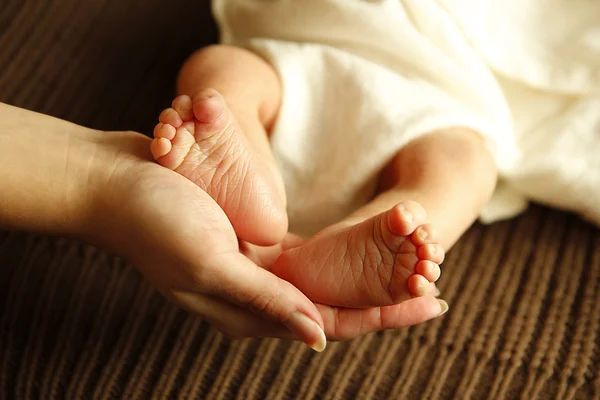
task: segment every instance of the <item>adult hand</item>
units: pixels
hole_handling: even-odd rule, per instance
[[[121,154],[130,162],[121,162],[122,173],[113,172],[112,203],[99,215],[111,215],[112,225],[97,227],[96,231],[110,233],[99,240],[139,268],[153,285],[168,298],[184,308],[205,318],[221,331],[232,337],[276,337],[300,339],[319,351],[325,346],[325,334],[330,339],[348,339],[373,331],[409,326],[435,317],[443,311],[441,303],[431,296],[415,299],[395,306],[369,309],[346,309],[314,304],[296,288],[267,271],[278,255],[287,248],[301,244],[302,240],[289,235],[282,245],[262,249],[245,243],[240,244],[225,214],[207,194],[187,179],[152,162],[145,137],[130,134],[130,138],[140,142],[135,146],[126,146],[121,143],[117,148],[129,148],[130,152]]]

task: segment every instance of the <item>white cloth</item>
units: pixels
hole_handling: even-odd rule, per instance
[[[377,174],[403,145],[418,136],[447,126],[468,126],[484,134],[496,159],[502,180],[494,196],[481,215],[486,223],[515,215],[524,210],[529,199],[575,211],[600,224],[600,1],[588,0],[213,0],[214,13],[221,29],[221,42],[251,49],[269,60],[280,74],[284,92],[282,106],[272,137],[272,146],[287,185],[291,228],[306,235],[334,222],[366,203],[374,193]]]

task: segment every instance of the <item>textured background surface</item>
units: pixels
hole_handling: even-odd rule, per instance
[[[69,241],[19,233],[0,232],[0,399],[59,398],[140,398],[144,397],[221,398],[409,398],[524,398],[600,398],[600,231],[576,218],[535,206],[521,218],[487,227],[475,225],[448,255],[440,287],[452,310],[434,322],[401,331],[382,332],[344,343],[331,343],[325,352],[317,355],[301,345],[277,340],[250,340],[231,342],[202,322],[168,304],[121,261],[94,248]],[[130,129],[149,133],[158,112],[170,102],[177,68],[194,49],[217,40],[207,1],[109,0],[2,0],[0,11],[0,101],[46,113],[99,129]]]

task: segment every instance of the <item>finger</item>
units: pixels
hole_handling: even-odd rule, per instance
[[[323,321],[315,305],[294,286],[255,264],[238,252],[217,255],[206,263],[203,276],[203,293],[224,299],[232,303],[247,309],[259,315],[282,323],[308,345],[317,351],[321,351],[325,348],[326,340],[323,330]]]
[[[264,318],[246,309],[220,299],[207,296],[198,293],[184,292],[180,292],[173,296],[176,303],[183,308],[192,313],[199,315],[220,331],[228,336],[232,338],[261,337],[267,337],[298,340],[298,337],[295,335],[280,322]]]
[[[305,239],[301,237],[291,233],[288,233],[284,238],[282,242],[282,247],[284,251],[285,251],[292,248],[298,247],[305,243],[306,241]]]
[[[392,306],[363,309],[354,309],[338,308],[322,305],[316,305],[323,318],[325,330],[328,338],[334,340],[345,340],[357,337],[372,332],[388,329],[398,329],[418,324],[437,317],[445,313],[448,309],[447,303],[432,296],[426,296],[409,300]]]
[[[240,252],[251,261],[260,267],[269,270],[276,260],[282,253],[282,246],[281,244],[265,247],[256,245],[240,240],[239,243]]]
[[[397,329],[407,327],[441,315],[447,311],[447,304],[438,303],[441,307],[437,310],[430,300],[426,302],[413,300],[401,304],[382,308],[358,309],[335,308],[323,305],[316,305],[324,319],[326,328],[330,326],[335,328],[326,330],[328,337],[332,340],[348,340],[369,333],[385,329]],[[223,333],[232,338],[255,337],[266,337],[297,340],[300,338],[286,328],[282,323],[264,318],[243,308],[219,299],[195,293],[178,293],[175,300],[178,304],[189,311],[200,315]],[[414,299],[421,300],[426,298]]]

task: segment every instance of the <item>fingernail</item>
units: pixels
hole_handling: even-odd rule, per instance
[[[313,320],[306,315],[300,312],[295,312],[290,318],[287,323],[292,331],[296,332],[300,331],[306,333],[310,332],[309,336],[314,337],[316,332],[316,339],[311,339],[311,343],[305,340],[306,344],[314,350],[321,353],[325,348],[327,343],[325,334],[319,325]],[[301,336],[302,337],[308,336],[306,334]]]
[[[440,289],[435,286],[434,287],[434,288],[432,292],[432,295],[435,297],[437,297],[441,295]]]
[[[440,304],[441,308],[441,311],[438,315],[438,317],[444,314],[449,310],[449,306],[448,306],[447,302],[441,299],[437,299]]]

